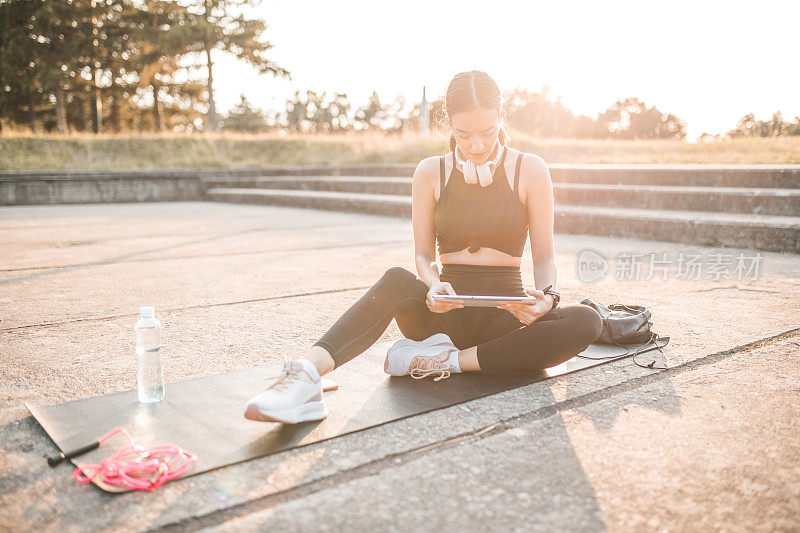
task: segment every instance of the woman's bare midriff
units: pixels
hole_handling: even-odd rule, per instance
[[[460,251],[441,254],[439,257],[442,264],[450,263],[457,264],[486,265],[505,266],[511,266],[520,267],[522,258],[513,256],[492,248],[482,247],[474,254],[469,252],[467,247]]]

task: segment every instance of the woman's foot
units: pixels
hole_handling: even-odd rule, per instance
[[[295,423],[324,419],[328,413],[322,398],[322,382],[318,371],[312,363],[304,359],[300,359],[284,365],[283,374],[267,389],[250,399],[245,410],[245,417],[251,420],[270,422]]]
[[[458,362],[458,349],[446,334],[439,333],[421,341],[416,341],[409,339],[400,339],[388,350],[384,365],[385,372],[397,376],[411,375],[415,380],[432,375],[436,376],[434,382],[448,377],[452,372],[461,373]]]

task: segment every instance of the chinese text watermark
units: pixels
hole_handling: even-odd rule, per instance
[[[716,252],[705,255],[700,253],[686,252],[681,251],[676,253],[658,252],[640,253],[624,252],[618,253],[615,257],[613,272],[615,280],[647,281],[654,278],[666,281],[671,273],[674,278],[686,280],[710,279],[716,281],[723,279],[757,279],[762,256],[759,252],[749,254],[745,252],[731,253]],[[611,268],[607,259],[598,251],[591,249],[584,249],[579,253],[577,265],[579,281],[590,283],[606,277]]]

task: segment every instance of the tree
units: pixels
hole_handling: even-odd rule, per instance
[[[196,83],[179,78],[190,69],[185,68],[181,62],[188,53],[202,51],[202,40],[197,37],[199,20],[175,0],[145,0],[141,13],[144,24],[138,25],[135,37],[136,47],[136,54],[131,60],[138,74],[137,88],[152,92],[152,113],[155,130],[165,130],[164,111],[162,101],[164,91],[175,99],[184,96],[198,96]]]
[[[361,107],[355,112],[355,121],[365,129],[380,128],[383,122],[387,119],[388,115],[386,106],[382,105],[377,92],[373,91],[366,105]]]
[[[748,113],[739,120],[735,129],[728,132],[728,136],[733,137],[758,137],[793,135],[800,135],[800,116],[795,117],[795,123],[784,122],[782,112],[778,111],[773,114],[771,119],[767,121],[758,121],[753,113]]]
[[[80,91],[87,88],[92,77],[85,72],[91,68],[91,56],[94,38],[92,28],[97,26],[97,9],[87,0],[75,0],[71,2],[38,0],[17,0],[0,5],[0,74],[3,91],[3,116],[7,105],[13,103],[10,113],[15,122],[27,121],[32,131],[37,123],[50,125],[51,121],[60,133],[65,133],[67,126],[66,104],[69,91]],[[55,112],[54,120],[38,117],[39,113],[49,114],[50,110]],[[24,121],[19,114],[23,108],[28,111]],[[109,1],[101,7],[116,6],[117,2]]]
[[[240,103],[233,107],[223,119],[222,125],[224,129],[251,132],[257,132],[267,130],[267,125],[266,116],[263,110],[252,106],[247,100],[244,94],[241,94],[241,99]]]
[[[183,60],[190,52],[203,50],[202,40],[197,37],[200,18],[176,0],[17,0],[0,5],[0,83],[0,115],[14,122],[65,132],[67,128],[88,130],[87,104],[92,106],[94,130],[99,131],[104,120],[114,129],[189,129],[195,126],[203,100],[203,87],[190,77],[193,67]]]
[[[654,107],[649,107],[643,102],[636,98],[631,97],[618,101],[604,112],[598,115],[597,122],[597,136],[604,136],[625,139],[684,139],[686,134],[685,130],[686,124],[674,114],[665,114]]]
[[[202,49],[206,56],[208,103],[208,127],[213,131],[218,128],[217,113],[213,90],[213,65],[211,54],[213,50],[218,49],[231,53],[238,58],[245,60],[261,72],[291,78],[290,72],[269,60],[267,56],[273,45],[261,36],[267,27],[262,20],[245,18],[240,11],[242,7],[252,7],[258,4],[260,0],[194,0],[189,7],[201,17],[200,34]]]
[[[336,92],[333,99],[325,105],[325,117],[330,120],[330,126],[329,131],[334,132],[340,132],[349,130],[352,125],[350,116],[351,110],[351,105],[347,98],[347,94]]]
[[[310,90],[306,91],[305,99],[300,96],[300,91],[296,90],[292,99],[287,101],[284,116],[284,121],[287,128],[295,132],[326,133],[344,131],[350,128],[351,124],[350,115],[350,104],[345,93],[335,93],[334,98],[330,100],[326,98],[327,92],[318,93]]]
[[[522,131],[542,137],[571,137],[575,126],[575,116],[557,98],[554,102],[550,97],[550,87],[544,87],[541,93],[537,93],[522,89],[517,89],[504,95],[504,106],[507,112],[509,126]]]
[[[67,129],[65,105],[65,92],[70,86],[70,75],[74,75],[75,69],[80,67],[80,59],[85,41],[81,32],[73,23],[72,9],[61,2],[40,2],[35,10],[35,15],[31,16],[27,25],[30,38],[34,47],[32,55],[36,71],[36,79],[42,94],[51,94],[55,102],[55,118],[56,128],[59,134],[65,134]]]
[[[21,111],[27,104],[29,126],[33,131],[35,116],[35,79],[37,71],[36,62],[32,60],[36,55],[37,42],[28,35],[28,27],[40,6],[39,2],[16,0],[18,1],[0,4],[0,87],[2,91],[2,101],[0,101],[0,121],[6,115],[14,122],[20,123],[26,121]]]

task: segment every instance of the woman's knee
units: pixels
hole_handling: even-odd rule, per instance
[[[414,273],[402,267],[395,266],[386,270],[385,272],[379,281],[380,284],[396,287],[412,287],[422,282],[417,277]]]
[[[411,272],[405,268],[397,266],[395,266],[386,270],[381,279],[381,280],[392,281],[396,282],[399,281],[405,281],[409,279],[416,279],[416,276]]]
[[[584,304],[576,304],[567,306],[562,309],[564,314],[568,319],[570,323],[570,329],[574,334],[576,339],[580,344],[588,346],[599,338],[602,332],[603,324],[600,314],[593,308]]]
[[[427,286],[410,271],[402,267],[395,266],[387,269],[383,275],[375,285],[376,288],[400,297],[404,297],[410,295],[417,295],[422,294],[422,298],[427,292]]]

